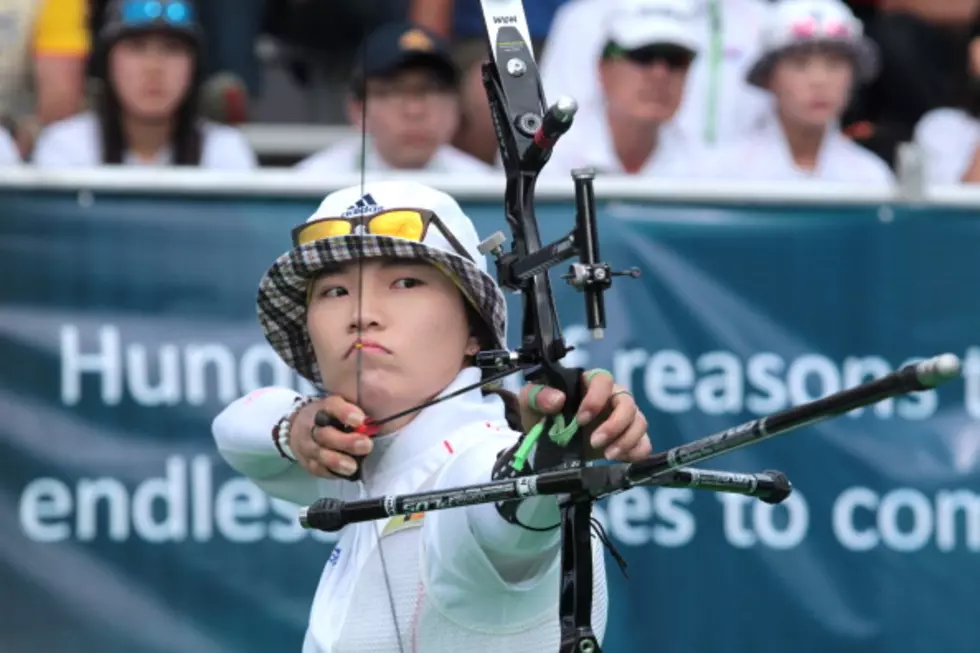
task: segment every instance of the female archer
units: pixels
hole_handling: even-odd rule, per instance
[[[519,436],[546,412],[556,413],[565,399],[558,391],[526,386],[519,401],[501,391],[480,390],[483,374],[473,363],[477,351],[504,347],[506,303],[480,252],[474,225],[451,196],[414,182],[375,182],[330,193],[310,219],[293,231],[294,247],[276,260],[260,283],[257,314],[267,340],[287,364],[327,393],[326,398],[300,397],[288,389],[263,389],[234,402],[215,419],[212,430],[220,453],[229,464],[274,497],[305,505],[325,496],[346,499],[417,492],[487,482],[500,458],[513,452]],[[539,653],[558,650],[560,516],[555,497],[534,497],[507,513],[487,504],[346,526],[326,566],[313,602],[302,653],[350,651],[424,651],[428,653],[498,650]],[[608,372],[594,370],[586,374],[587,393],[577,417],[588,429],[594,457],[636,461],[652,453],[645,420],[629,394],[614,385]],[[605,630],[606,600],[603,554],[593,537],[594,572],[593,624],[600,641]],[[371,420],[380,424],[375,435],[317,425],[313,417],[320,409],[352,428]]]

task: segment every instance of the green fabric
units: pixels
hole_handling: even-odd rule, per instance
[[[543,421],[536,424],[526,435],[521,445],[515,454],[511,466],[517,471],[522,471],[527,462],[527,459],[533,447],[537,442],[543,430]]]

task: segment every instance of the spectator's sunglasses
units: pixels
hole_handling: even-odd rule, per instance
[[[128,27],[136,27],[158,23],[185,28],[194,26],[196,19],[193,6],[181,0],[126,0],[122,3],[120,16],[122,24]]]
[[[675,71],[688,69],[694,58],[694,54],[688,50],[679,46],[668,44],[656,44],[628,50],[614,43],[608,43],[603,51],[603,58],[618,58],[625,59],[642,66],[647,66],[659,62],[664,62],[668,68]]]
[[[473,258],[433,211],[414,209],[390,209],[368,216],[346,217],[327,217],[303,224],[293,229],[292,234],[294,246],[305,245],[322,239],[350,235],[367,234],[400,238],[422,243],[431,225],[436,227],[458,254],[473,262]]]

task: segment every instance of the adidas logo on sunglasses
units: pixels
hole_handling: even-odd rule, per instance
[[[383,211],[385,209],[378,204],[371,194],[366,194],[356,202],[345,210],[341,217],[352,217],[370,215]]]

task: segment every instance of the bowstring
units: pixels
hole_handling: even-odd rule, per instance
[[[360,161],[360,196],[364,198],[366,183],[367,130],[366,130],[368,94],[367,80],[368,56],[368,23],[365,23],[362,30],[363,36],[362,41],[364,45],[361,64],[362,76],[362,89]],[[372,522],[388,600],[390,613],[395,631],[399,653],[405,653],[393,592],[378,521]],[[356,246],[358,271],[357,296],[357,336],[359,345],[363,334],[364,245],[364,240]],[[363,347],[357,347],[355,366],[355,404],[361,408],[362,390]]]

